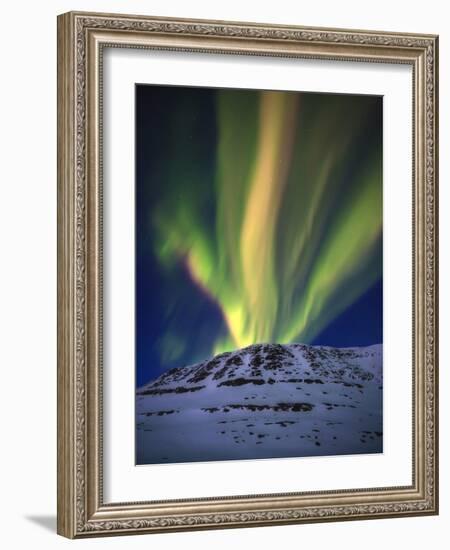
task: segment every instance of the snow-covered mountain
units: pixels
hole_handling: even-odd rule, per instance
[[[220,460],[372,453],[382,452],[382,345],[348,348],[337,348],[296,344],[257,344],[232,352],[225,353],[192,366],[175,368],[136,390],[136,452],[137,464],[165,463]]]

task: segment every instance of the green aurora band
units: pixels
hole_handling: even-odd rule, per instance
[[[260,342],[310,342],[332,321],[382,276],[382,160],[381,99],[374,97],[237,90],[216,90],[216,137],[213,179],[202,161],[201,144],[195,141],[196,122],[187,105],[181,105],[172,118],[174,139],[171,144],[172,161],[164,176],[165,186],[150,213],[154,251],[162,269],[169,275],[181,262],[188,269],[191,279],[208,294],[221,310],[226,330],[218,334],[208,351],[210,355]],[[172,359],[182,354],[187,344],[175,329],[162,345],[162,355]],[[378,131],[372,131],[374,111],[380,119]],[[176,137],[176,125],[183,127],[184,138]]]

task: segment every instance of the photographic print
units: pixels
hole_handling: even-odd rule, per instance
[[[136,84],[135,293],[136,407],[136,464],[147,464],[381,453],[383,449],[383,397],[382,100],[381,96],[260,90],[205,88]]]

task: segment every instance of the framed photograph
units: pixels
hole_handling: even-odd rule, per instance
[[[71,12],[58,17],[58,533],[71,538],[139,533],[436,514],[438,510],[437,353],[437,196],[438,36]]]

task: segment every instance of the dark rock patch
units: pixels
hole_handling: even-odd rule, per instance
[[[227,380],[224,381],[219,384],[218,383],[218,387],[225,386],[240,386],[248,384],[261,385],[265,384],[265,381],[263,379],[257,378],[248,379],[241,377],[237,378],[235,378]]]
[[[202,386],[184,387],[180,386],[173,388],[160,388],[144,390],[139,395],[152,395],[175,394],[180,394],[199,391],[207,386]]]
[[[175,413],[179,413],[179,410],[176,410],[172,409],[170,410],[165,410],[150,412],[145,413],[146,416],[151,416],[155,415],[160,416],[167,415]]]

